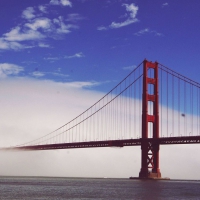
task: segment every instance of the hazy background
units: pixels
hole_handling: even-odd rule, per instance
[[[79,114],[100,98],[103,94],[99,92],[93,91],[79,87],[75,87],[66,83],[58,83],[50,81],[41,81],[30,79],[17,79],[4,79],[0,81],[1,86],[0,89],[0,133],[1,139],[0,143],[2,147],[16,145],[35,139],[48,133],[69,121],[71,119]],[[138,176],[140,168],[141,156],[141,152],[140,147],[125,147],[121,148],[101,148],[56,150],[20,152],[0,152],[0,175],[41,176],[83,177],[121,177],[126,178],[132,176]],[[200,145],[168,145],[160,147],[160,168],[163,177],[187,179],[199,179],[200,175],[197,168],[200,164],[200,158],[197,156],[200,149]]]

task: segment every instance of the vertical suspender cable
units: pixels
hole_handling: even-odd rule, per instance
[[[186,112],[186,82],[184,79],[184,137],[186,132],[187,134],[186,127],[187,127],[186,124],[187,123],[186,118],[187,117]]]
[[[193,121],[193,116],[194,118],[193,113],[194,115],[193,110],[193,103],[194,99],[193,92],[193,84],[191,90],[192,88],[192,96],[191,94],[192,102],[192,126],[191,135],[193,135],[193,124],[194,126]]]
[[[189,113],[190,119],[190,124],[189,137],[191,135],[192,129],[192,85],[190,81],[190,115]]]
[[[167,86],[167,138],[168,136],[168,71],[167,74],[167,84],[166,82]]]
[[[175,99],[174,94],[174,86],[175,88],[174,81],[174,75],[172,75],[172,136],[174,136],[174,97]]]
[[[132,115],[131,114],[131,91],[132,85],[129,89],[129,97],[128,95],[129,103],[128,108],[129,114],[128,112],[129,116],[128,120],[129,130],[129,137],[127,138],[131,139],[131,122],[130,124],[131,121],[130,120]],[[129,79],[129,86],[130,84],[130,77]]]
[[[123,101],[124,99],[124,106],[123,104],[124,112],[123,110],[124,116],[124,129],[122,135],[121,133],[122,140],[123,138],[123,137],[126,131],[126,124],[125,126],[126,122],[126,97],[127,99],[126,95],[126,91],[124,91],[124,96]],[[126,78],[125,80],[125,89],[126,87]]]
[[[200,135],[200,88],[198,88],[198,120],[197,118],[198,122],[198,135]]]
[[[141,84],[142,78],[140,78],[139,81],[139,96],[138,100],[139,104],[139,113],[142,113],[142,99],[141,101],[142,97],[142,89]],[[141,128],[142,126],[141,117],[139,114],[139,129],[138,127],[139,131],[138,135],[142,136],[141,135],[142,133]],[[141,74],[141,67],[139,67],[139,77]],[[138,137],[140,138],[142,137]]]
[[[197,133],[199,136],[199,113],[200,115],[199,110],[199,88],[197,88]]]
[[[161,79],[160,84],[161,82],[160,86],[161,100],[161,105],[160,103],[161,111],[161,119],[160,120],[161,124],[161,128],[160,126],[161,130],[161,138],[163,135],[163,130],[162,132],[163,128],[162,130],[163,122],[163,117],[162,113],[163,115],[162,109],[163,111],[163,101],[162,103],[163,99],[163,94],[162,90],[164,89],[162,89],[163,85],[163,81],[162,83],[163,79],[163,72],[161,68],[160,67],[161,71],[160,69],[161,77]]]
[[[180,136],[180,79],[178,76],[178,136]]]
[[[134,134],[136,134],[136,84],[134,84]],[[135,72],[134,74],[134,82],[135,80]],[[137,134],[138,136],[138,133]]]

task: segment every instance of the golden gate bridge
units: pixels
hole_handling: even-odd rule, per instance
[[[159,166],[159,145],[182,144],[189,144],[200,143],[200,84],[180,74],[157,62],[151,62],[144,60],[129,74],[118,84],[98,101],[78,116],[62,126],[48,134],[29,142],[19,145],[7,148],[1,148],[4,150],[50,150],[57,149],[80,148],[107,147],[141,146],[141,169],[139,173],[139,178],[145,179],[149,178],[158,179],[162,178]]]

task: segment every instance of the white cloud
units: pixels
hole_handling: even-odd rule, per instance
[[[58,0],[51,0],[50,3],[52,5],[60,5],[60,1]]]
[[[100,30],[105,30],[109,29],[103,26],[99,26],[101,27],[97,27],[97,31],[98,30],[102,31]]]
[[[170,5],[166,2],[167,3],[163,3],[162,6],[163,7]]]
[[[80,58],[85,57],[83,53],[82,52],[78,52],[80,53],[77,53],[73,55],[69,56],[65,56],[66,59],[76,58]]]
[[[67,26],[64,22],[64,20],[62,16],[57,17],[59,18],[54,18],[53,20],[54,24],[55,24],[59,27],[56,27],[56,32],[59,34],[66,34],[71,32],[70,28],[71,29],[77,29],[78,27],[78,26],[70,24],[67,24]]]
[[[93,81],[91,82],[70,82],[65,84],[68,86],[74,88],[88,88],[99,85],[101,84],[98,82]]]
[[[72,7],[72,3],[68,0],[61,0],[61,4],[64,6],[68,6]]]
[[[45,29],[43,30],[48,29],[51,27],[51,20],[47,18],[37,18],[39,19],[35,19],[32,23],[26,23],[24,26],[29,28],[35,31],[36,30],[41,29]]]
[[[30,75],[35,77],[38,78],[50,75],[53,76],[65,78],[69,77],[69,75],[56,72],[45,72],[35,71],[31,73],[30,74]],[[72,82],[68,83],[64,83],[66,84],[66,86],[77,88],[81,88],[82,87],[77,85],[76,87],[75,84]],[[88,82],[85,83],[86,87],[87,87],[86,83]],[[47,77],[46,80],[48,79]],[[84,82],[83,83],[84,85]],[[95,84],[94,85],[95,87]]]
[[[23,45],[17,42],[13,42],[15,41],[11,42],[7,42],[8,44],[8,48],[7,49],[19,50],[22,49],[29,48],[29,46]]]
[[[22,71],[24,71],[23,67],[13,64],[7,63],[0,63],[0,78],[5,78],[10,75],[17,75]]]
[[[133,19],[136,17],[138,10],[139,9],[138,6],[137,6],[133,3],[129,5],[127,4],[123,4],[123,6],[125,6],[127,11],[131,13],[128,14],[130,14],[130,18]]]
[[[143,29],[139,31],[136,33],[134,34],[139,36],[141,35],[149,32],[150,32],[150,29],[148,28],[144,28],[146,29]]]
[[[36,71],[31,74],[31,75],[35,77],[41,77],[45,76],[45,73],[37,71]]]
[[[61,58],[57,57],[45,57],[44,60],[59,60]]]
[[[81,52],[77,53],[73,54],[75,55],[60,57],[44,57],[44,60],[52,60],[50,61],[55,60],[65,59],[80,58],[85,57],[85,55]]]
[[[130,4],[122,4],[122,6],[125,6],[127,13],[123,16],[128,16],[128,17],[125,21],[121,22],[113,22],[108,26],[110,27],[107,27],[101,26],[96,29],[99,30],[104,30],[111,29],[120,28],[126,26],[127,26],[133,23],[138,22],[138,19],[136,17],[139,7],[137,6],[133,3],[132,4],[128,5]]]
[[[18,26],[14,28],[9,32],[4,34],[4,40],[11,41],[17,41],[32,40],[41,39],[45,37],[44,35],[37,31],[29,29],[30,30],[24,30],[24,31]]]
[[[10,48],[9,43],[2,38],[0,38],[0,49],[9,49]]]
[[[0,38],[0,49],[7,50],[21,50],[21,49],[37,47],[46,48],[50,46],[40,42],[45,38],[58,39],[62,39],[63,35],[70,33],[74,29],[80,28],[78,26],[72,23],[75,22],[79,20],[83,19],[79,14],[75,13],[69,14],[67,19],[65,19],[61,16],[53,19],[42,16],[48,12],[46,10],[48,5],[39,5],[38,8],[41,13],[36,13],[36,8],[30,7],[26,8],[22,13],[22,16],[25,20],[25,22],[21,23],[15,27],[11,28],[9,32],[3,34]],[[72,6],[71,2],[67,0],[53,0],[49,3],[55,5]],[[39,44],[34,46],[32,44],[32,40],[39,42]],[[72,24],[66,24],[65,21],[70,21]],[[30,43],[28,46],[28,41]]]
[[[46,13],[47,13],[47,9],[46,11],[47,7],[43,5],[39,5],[38,8],[41,12]]]
[[[120,28],[131,24],[139,20],[135,19],[128,19],[125,21],[120,23],[112,22],[110,26],[110,28]]]
[[[35,11],[33,7],[29,7],[25,9],[22,13],[22,17],[28,20],[29,20],[35,17],[35,13],[34,15]]]
[[[138,19],[136,17],[138,10],[139,9],[137,5],[136,7],[134,3],[133,3],[129,5],[128,4],[124,4],[122,5],[126,7],[126,11],[129,12],[129,16],[128,19],[123,22],[118,23],[114,22],[111,23],[110,27],[113,28],[121,28],[121,27],[129,25],[138,21]]]
[[[136,68],[138,66],[135,65],[131,65],[133,66],[123,67],[124,70],[132,70]]]
[[[8,49],[17,50],[24,49],[25,47],[26,46],[19,44],[21,43],[15,42],[10,42],[6,41],[2,38],[0,38],[0,49],[4,49],[4,50]]]
[[[134,35],[139,36],[146,34],[153,34],[155,36],[165,36],[163,34],[158,32],[154,30],[150,30],[149,28],[144,28],[146,29],[143,29],[135,33],[134,34]]]
[[[41,42],[41,43],[38,44],[39,47],[44,48],[50,48],[50,45],[46,44]]]
[[[50,3],[52,5],[59,5],[72,7],[72,3],[68,0],[51,0]]]
[[[69,77],[69,75],[65,74],[58,73],[54,72],[48,72],[48,74],[50,74],[54,76],[65,77]],[[59,70],[58,69],[58,71],[59,71]]]
[[[71,29],[76,29],[79,27],[78,26],[71,24],[65,24],[62,16],[59,17],[54,19],[53,22],[50,19],[46,18],[38,18],[28,23],[24,24],[24,27],[17,26],[13,28],[12,28],[10,32],[4,34],[2,38],[0,38],[0,49],[4,49],[4,50],[8,49],[17,50],[28,48],[33,48],[33,46],[28,46],[20,43],[18,42],[35,40],[35,41],[39,40],[40,41],[45,38],[50,37],[51,37],[51,34],[55,36],[54,38],[56,38],[55,33],[59,35],[62,34],[66,34],[71,32]],[[45,47],[49,47],[49,45],[44,45],[44,43],[40,42],[38,46],[43,48]]]
[[[35,46],[29,46],[18,43],[20,42],[11,41],[7,41],[3,38],[0,38],[0,49],[7,50],[12,49],[10,50],[15,50],[15,51],[28,48],[32,48]]]
[[[67,21],[74,22],[79,21],[84,19],[85,18],[79,15],[81,14],[75,13],[71,13],[73,14],[68,14],[68,16],[66,20]]]

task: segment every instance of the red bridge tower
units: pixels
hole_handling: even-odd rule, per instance
[[[151,141],[148,140],[149,136],[149,127],[153,127],[152,134],[153,139],[155,139],[159,138],[159,105],[158,82],[158,64],[157,62],[153,63],[146,60],[144,60],[143,65],[143,92],[142,119],[142,129],[141,158],[141,169],[139,174],[139,178],[161,178],[161,175],[159,167],[159,143],[153,140]],[[149,113],[150,109],[148,110],[150,103],[152,104],[153,108],[153,112]],[[148,71],[153,71],[153,77],[148,77]],[[153,88],[153,93],[149,95],[150,89],[148,88]],[[149,126],[149,123],[152,123],[152,126]]]

